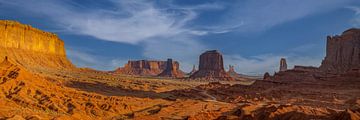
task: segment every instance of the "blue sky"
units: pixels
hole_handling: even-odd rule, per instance
[[[232,64],[238,72],[248,74],[261,74],[266,71],[277,71],[280,57],[286,57],[290,66],[297,65],[318,66],[323,58],[325,53],[326,36],[339,34],[349,28],[354,27],[360,27],[360,0],[225,0],[161,0],[157,1],[147,0],[47,0],[0,0],[0,11],[1,19],[16,20],[40,29],[58,34],[61,39],[65,41],[68,56],[73,63],[80,67],[89,67],[102,70],[112,70],[123,65],[127,60],[148,59],[164,60],[172,58],[180,62],[181,68],[189,72],[193,64],[198,65],[198,56],[206,50],[217,49],[223,53],[226,66]]]

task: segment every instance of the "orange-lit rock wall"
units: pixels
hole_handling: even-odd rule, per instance
[[[16,21],[0,20],[0,59],[3,59],[6,55],[11,60],[26,67],[37,67],[46,68],[65,69],[74,68],[74,67],[69,60],[67,60],[64,46],[64,42],[58,38],[55,34],[39,30],[28,25],[24,25]]]

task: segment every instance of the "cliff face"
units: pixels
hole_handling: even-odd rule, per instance
[[[149,76],[157,76],[167,68],[167,61],[155,61],[143,60],[139,60],[137,61],[128,61],[128,62],[125,66],[114,71],[113,72],[113,73],[120,74],[132,75]],[[173,61],[172,68],[180,69],[179,68],[179,64],[177,61]]]
[[[0,58],[5,58],[3,57],[8,56],[9,60],[13,60],[16,63],[24,66],[30,68],[40,68],[63,69],[69,69],[75,67],[71,63],[66,57],[64,45],[64,42],[58,38],[55,34],[39,30],[28,25],[24,25],[15,21],[0,20]]]
[[[330,35],[327,39],[326,57],[323,61],[321,67],[320,65],[320,70],[332,73],[344,73],[352,69],[356,69],[360,68],[360,29],[350,29],[343,32],[344,33],[340,36],[336,36],[332,37]]]

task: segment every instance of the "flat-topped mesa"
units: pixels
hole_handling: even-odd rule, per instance
[[[167,61],[163,61],[147,60],[138,60],[134,61],[128,61],[128,62],[124,67],[116,69],[113,73],[118,74],[132,75],[145,76],[156,76],[158,75],[166,69],[167,65]],[[173,65],[179,65],[177,61],[172,61],[174,62]],[[175,66],[175,67],[172,68],[180,68]]]
[[[280,66],[279,71],[286,71],[287,70],[287,66],[286,59],[285,58],[281,58],[280,62]]]
[[[172,59],[168,59],[166,63],[166,67],[164,71],[159,74],[158,76],[163,77],[168,77],[179,78],[184,77],[184,73],[179,70],[179,63],[177,62],[173,62],[173,60]]]
[[[352,69],[356,69],[360,68],[360,29],[353,28],[343,32],[341,36],[332,36],[334,37],[328,36],[327,39],[326,56],[324,60],[322,61],[322,65],[320,66],[320,70],[330,73],[334,73],[341,74],[346,72]]]
[[[214,80],[234,80],[234,78],[230,77],[230,76],[224,69],[223,62],[223,58],[221,53],[216,50],[210,50],[212,51],[207,51],[204,53],[200,55],[199,66],[199,70],[190,76],[191,79],[197,79]]]
[[[76,67],[68,60],[67,60],[64,46],[64,42],[57,37],[57,35],[49,32],[45,32],[38,29],[34,28],[29,25],[25,25],[15,21],[4,20],[0,20],[0,58],[4,58],[7,55],[9,59],[14,60],[16,64],[20,64],[25,67],[32,68],[40,68],[63,69],[70,69]]]

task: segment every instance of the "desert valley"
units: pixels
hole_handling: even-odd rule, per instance
[[[199,66],[195,66],[189,74],[180,69],[181,63],[174,59],[162,60],[130,60],[127,64],[112,71],[102,71],[89,68],[78,68],[67,58],[63,41],[55,34],[37,29],[15,21],[0,20],[0,57],[2,61],[0,65],[0,119],[22,119],[33,120],[52,119],[56,120],[71,119],[97,120],[101,119],[174,120],[206,120],[210,119],[225,120],[277,120],[281,119],[294,120],[322,119],[327,120],[360,120],[360,29],[353,28],[346,30],[340,35],[326,37],[326,55],[320,67],[305,66],[297,65],[293,68],[288,69],[286,59],[279,59],[280,69],[274,73],[264,73],[264,76],[250,76],[237,73],[232,66],[225,70],[221,51],[215,50],[204,51],[199,57]]]

